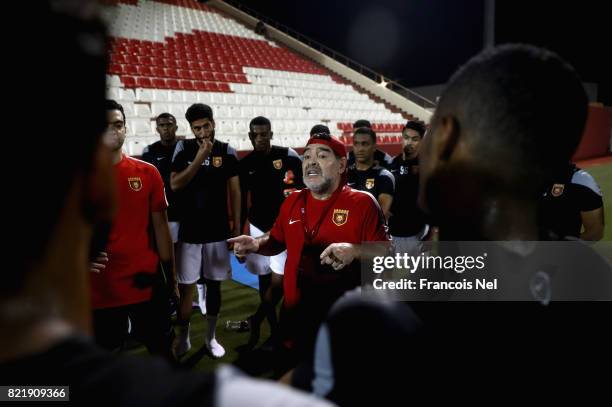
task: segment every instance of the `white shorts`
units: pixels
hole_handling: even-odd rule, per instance
[[[178,242],[178,240],[179,222],[168,222],[171,236],[173,244]]]
[[[270,273],[271,271],[279,275],[284,275],[284,268],[287,255],[285,250],[281,253],[274,256],[265,256],[257,254],[251,254],[247,255],[246,263],[246,267],[248,271],[255,275],[265,275]],[[250,235],[257,238],[265,233],[250,223]]]
[[[177,272],[177,279],[180,284],[193,284],[202,276],[208,280],[223,281],[231,277],[231,269],[229,252],[226,241],[219,241],[202,244],[195,244],[179,242],[176,256]]]

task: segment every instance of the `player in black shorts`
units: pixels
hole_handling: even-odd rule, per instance
[[[176,134],[177,128],[176,119],[171,113],[162,113],[156,119],[156,129],[160,136],[160,140],[144,148],[142,155],[142,159],[150,163],[156,167],[161,174],[165,187],[165,191],[169,206],[167,211],[171,234],[174,243],[177,243],[178,231],[179,213],[180,211],[178,203],[175,199],[175,194],[172,190],[170,184],[171,163],[177,147],[182,143],[182,140],[178,140]]]
[[[301,159],[293,149],[271,145],[273,134],[270,121],[266,118],[260,116],[251,120],[249,127],[249,137],[253,145],[254,150],[238,162],[243,201],[243,219],[248,219],[250,236],[259,237],[269,231],[278,215],[281,204],[290,193],[303,187]],[[257,344],[261,322],[266,316],[270,324],[273,338],[275,338],[277,325],[275,308],[282,295],[282,285],[286,255],[285,251],[277,255],[269,257],[251,253],[246,259],[247,270],[258,276],[261,302],[256,312],[249,318],[251,333],[248,348],[252,348]]]
[[[389,220],[389,227],[396,253],[417,253],[421,246],[421,242],[428,232],[429,228],[426,222],[426,216],[418,206],[419,176],[419,146],[425,133],[425,126],[415,121],[408,121],[402,132],[402,141],[403,151],[392,160],[391,171],[395,179],[396,187]]]

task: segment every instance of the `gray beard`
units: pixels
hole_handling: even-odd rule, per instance
[[[330,189],[332,185],[332,180],[329,178],[324,178],[323,182],[319,184],[316,185],[311,183],[305,179],[304,178],[304,183],[308,189],[317,194],[323,194],[329,192]]]

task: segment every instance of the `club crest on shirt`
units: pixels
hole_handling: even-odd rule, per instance
[[[375,179],[373,178],[368,178],[370,179],[366,179],[365,185],[366,189],[370,189],[374,188],[375,183]]]
[[[347,222],[348,218],[349,211],[344,209],[334,209],[333,213],[332,218],[333,223],[337,226],[341,226],[345,224]]]
[[[282,168],[283,164],[282,159],[278,159],[273,161],[273,165],[275,169],[280,170]]]
[[[419,167],[418,165],[415,165],[411,166],[411,172],[414,176],[415,175],[419,173]]]
[[[564,184],[554,184],[551,190],[551,192],[552,196],[557,197],[561,196],[563,194],[564,190]]]
[[[295,178],[294,174],[292,170],[288,170],[285,174],[283,181],[285,184],[290,185],[294,183],[294,178]]]
[[[142,182],[140,178],[141,177],[129,177],[128,179],[128,183],[131,189],[135,191],[140,191],[142,188]]]
[[[215,156],[217,157],[213,157],[212,163],[214,167],[221,167],[222,163],[222,157],[220,156]]]

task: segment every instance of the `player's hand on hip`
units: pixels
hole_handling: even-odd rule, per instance
[[[92,272],[99,273],[105,269],[107,264],[109,260],[108,255],[106,252],[99,252],[96,258],[90,264],[90,271]]]
[[[234,245],[234,253],[238,259],[245,256],[250,253],[257,252],[258,248],[259,248],[256,239],[251,236],[246,235],[242,235],[227,240],[227,242]]]
[[[321,264],[331,265],[334,270],[339,270],[350,264],[359,254],[359,249],[358,245],[347,243],[332,243],[320,254]]]

